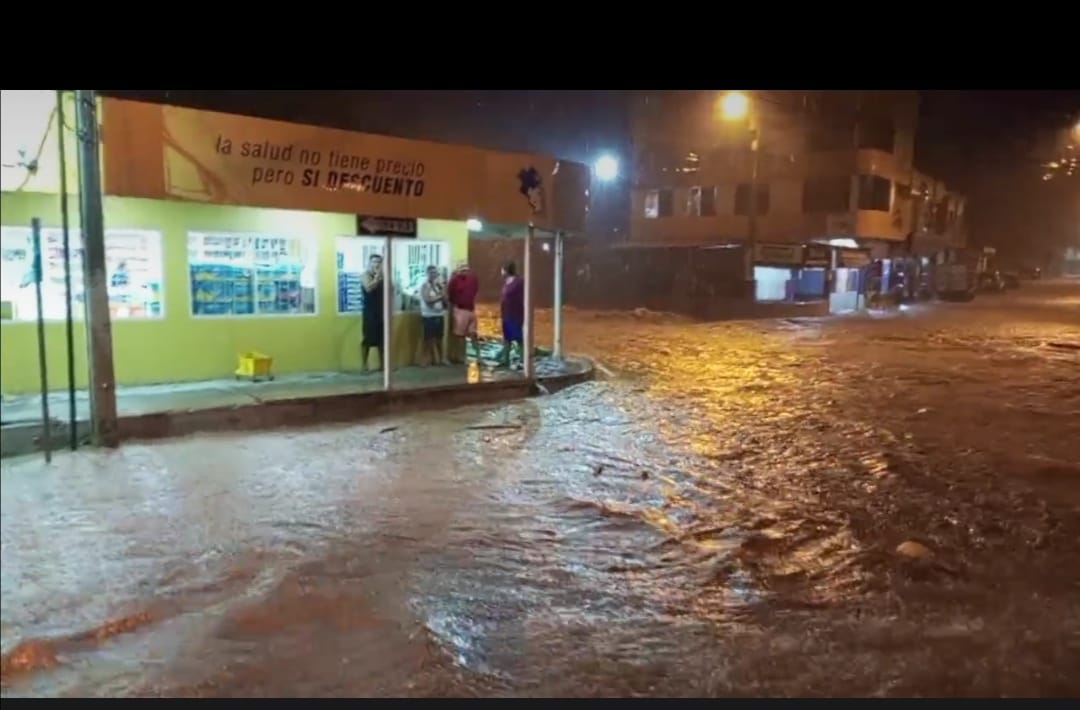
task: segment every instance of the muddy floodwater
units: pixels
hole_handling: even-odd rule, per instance
[[[1080,692],[1080,283],[1026,284],[1019,291],[960,304],[920,306],[882,317],[701,324],[658,314],[567,313],[567,348],[595,356],[614,377],[528,401],[388,418],[347,426],[197,437],[58,455],[50,467],[30,457],[2,463],[2,680],[4,696],[704,695],[1075,695]]]

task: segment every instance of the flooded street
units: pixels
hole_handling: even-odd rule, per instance
[[[33,457],[2,463],[2,631],[4,696],[725,695],[1075,695],[1080,692],[1080,306],[1080,282],[1037,284],[965,304],[918,306],[887,316],[702,324],[662,315],[567,312],[566,348],[595,357],[614,377],[528,401],[380,419],[347,426],[180,439],[59,455],[50,467]]]

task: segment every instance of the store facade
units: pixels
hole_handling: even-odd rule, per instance
[[[239,353],[255,351],[271,355],[275,373],[359,370],[362,296],[358,284],[372,254],[383,255],[389,275],[389,361],[399,367],[417,363],[421,335],[417,290],[429,265],[445,273],[468,257],[468,220],[530,225],[539,231],[580,232],[587,210],[589,172],[585,166],[545,156],[500,152],[107,98],[99,101],[105,249],[115,377],[117,386],[208,380],[232,376]],[[60,247],[59,171],[38,168],[30,181],[6,174],[0,199],[2,264],[0,386],[5,394],[33,393],[38,387],[37,305],[27,284],[33,281],[31,218],[41,219],[43,315],[48,369],[63,372],[66,293]],[[70,231],[76,386],[88,386],[81,237],[76,218]],[[5,111],[4,142],[54,146],[59,125],[53,113],[20,120],[18,138]],[[31,101],[30,92],[4,92],[4,102]],[[69,191],[76,185],[73,154],[67,160]],[[56,150],[39,158],[39,166],[59,159]],[[68,129],[68,144],[74,154],[75,135]]]
[[[831,250],[828,246],[817,244],[805,244],[759,243],[754,246],[754,264],[755,300],[762,302],[804,302],[823,301],[828,298],[828,290]]]

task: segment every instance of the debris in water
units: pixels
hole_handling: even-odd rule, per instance
[[[478,424],[465,427],[466,430],[513,430],[520,429],[522,425],[520,424],[514,424]]]
[[[640,476],[642,480],[648,480],[650,476],[648,472],[649,471],[641,471],[641,472]]]
[[[928,407],[922,407],[917,410],[918,415],[919,414],[925,414],[930,411]]]
[[[907,540],[897,546],[896,553],[908,559],[924,559],[929,557],[933,554],[930,549],[922,544],[912,540]]]
[[[604,465],[601,463],[595,465],[593,473],[594,476],[600,476],[604,469]]]
[[[396,426],[389,426],[381,429],[379,433],[382,434],[390,433],[396,431],[400,427]]]

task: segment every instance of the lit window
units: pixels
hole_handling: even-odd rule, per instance
[[[686,206],[686,216],[700,216],[701,210],[701,202],[702,188],[698,187],[691,187],[688,192]]]
[[[659,216],[659,191],[653,190],[646,192],[645,197],[644,214],[645,218],[654,219]]]

